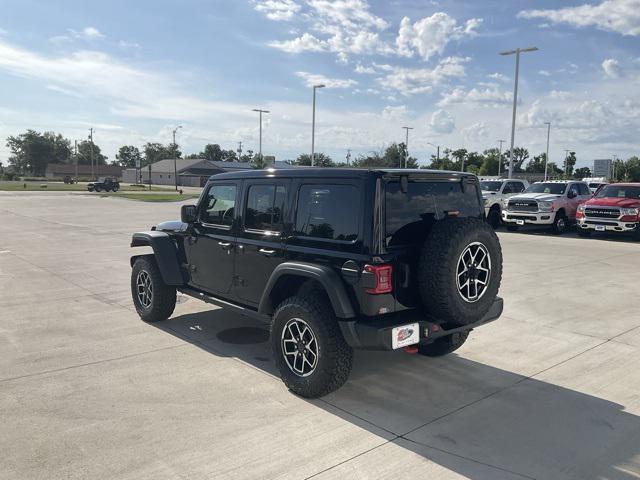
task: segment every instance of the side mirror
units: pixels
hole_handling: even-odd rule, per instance
[[[570,190],[567,195],[568,198],[571,199],[575,198],[577,197],[577,193],[573,190]]]
[[[195,222],[197,215],[197,207],[194,205],[183,205],[181,208],[181,221],[188,224]]]

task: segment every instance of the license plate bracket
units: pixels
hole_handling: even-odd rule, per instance
[[[394,350],[419,343],[420,339],[420,333],[419,322],[395,327],[391,330],[392,339],[392,347]]]

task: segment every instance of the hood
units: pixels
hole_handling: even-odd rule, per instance
[[[544,193],[524,193],[516,195],[510,197],[509,200],[525,200],[546,201],[553,201],[562,196],[560,195]]]
[[[155,226],[155,230],[162,231],[173,231],[177,232],[186,230],[188,225],[179,220],[174,220],[172,221],[167,221],[159,223]]]
[[[589,200],[585,204],[586,206],[590,206],[594,205],[601,206],[611,206],[625,208],[635,208],[640,207],[640,200],[638,199],[621,198],[615,197],[605,197],[601,198],[593,198]]]

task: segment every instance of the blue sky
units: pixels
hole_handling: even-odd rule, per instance
[[[170,142],[172,127],[183,124],[177,139],[185,153],[198,152],[205,143],[219,143],[225,148],[257,148],[258,118],[251,108],[266,108],[273,112],[265,117],[263,151],[285,160],[310,150],[311,85],[324,82],[328,87],[318,93],[316,148],[342,161],[350,148],[354,157],[404,139],[403,125],[414,126],[410,139],[410,152],[424,162],[435,149],[429,144],[480,151],[497,145],[499,139],[509,140],[513,83],[514,57],[499,57],[498,51],[535,45],[541,50],[522,55],[516,142],[535,154],[545,150],[546,122],[551,120],[551,160],[561,161],[565,149],[576,150],[580,165],[589,165],[594,158],[639,154],[640,108],[638,72],[640,68],[640,0],[570,1],[413,1],[319,0],[113,1],[109,2],[2,0],[0,24],[0,138],[29,129],[58,131],[73,139],[85,138],[91,125],[96,128],[95,140],[112,160],[120,144],[142,145],[147,141]],[[0,161],[5,162],[10,152],[0,144]]]

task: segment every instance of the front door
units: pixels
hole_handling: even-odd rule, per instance
[[[245,181],[242,196],[243,211],[238,223],[236,270],[236,295],[242,301],[252,305],[258,305],[268,280],[276,267],[284,261],[284,233],[285,215],[289,214],[285,209],[289,186],[287,181],[263,180]]]
[[[228,296],[231,291],[234,273],[235,243],[236,230],[235,226],[237,213],[235,208],[239,192],[239,182],[228,181],[211,183],[203,196],[198,209],[198,216],[191,233],[187,238],[185,247],[190,275],[190,284],[197,288],[216,295]]]

